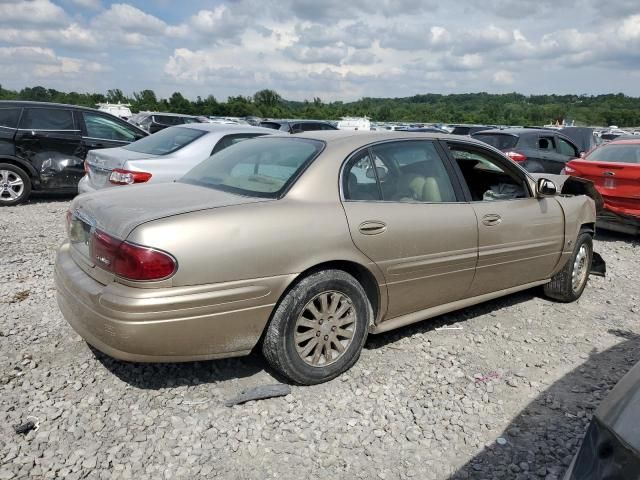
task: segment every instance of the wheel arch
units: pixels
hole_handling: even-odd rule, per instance
[[[39,177],[38,173],[34,167],[29,163],[23,160],[16,157],[0,156],[0,163],[4,163],[13,165],[20,168],[26,172],[29,176],[33,183],[37,183]]]

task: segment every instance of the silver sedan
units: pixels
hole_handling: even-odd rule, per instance
[[[204,123],[170,127],[152,135],[122,147],[89,151],[85,164],[86,175],[81,179],[78,185],[79,193],[86,193],[109,187],[142,183],[152,183],[171,182],[180,178],[193,167],[220,150],[246,139],[276,133],[272,129],[248,126],[221,125]]]

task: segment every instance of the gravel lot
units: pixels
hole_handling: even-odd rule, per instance
[[[68,326],[57,309],[52,278],[55,250],[64,237],[64,216],[69,199],[39,199],[27,205],[0,209],[0,479],[25,478],[131,478],[140,479],[212,477],[261,479],[340,478],[420,479],[467,478],[560,478],[576,450],[593,411],[612,386],[640,357],[640,244],[637,238],[601,232],[595,246],[608,263],[608,278],[592,278],[581,300],[573,304],[552,303],[529,291],[369,339],[360,361],[349,373],[329,383],[312,387],[293,387],[290,395],[227,408],[223,402],[246,388],[276,382],[258,354],[240,359],[172,365],[143,365],[118,362],[91,350]],[[31,417],[38,420],[39,429],[18,436],[12,428]]]

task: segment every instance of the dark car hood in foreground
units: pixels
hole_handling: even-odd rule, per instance
[[[261,198],[241,196],[209,188],[182,183],[135,185],[101,190],[96,192],[79,196],[71,203],[71,210],[79,212],[84,217],[95,221],[97,228],[124,240],[137,225],[158,219],[189,212],[233,205],[252,203],[270,200]]]
[[[596,411],[595,416],[624,442],[640,454],[640,363],[638,363],[624,376],[604,400]]]

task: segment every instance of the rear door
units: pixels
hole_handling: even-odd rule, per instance
[[[393,318],[457,300],[465,296],[473,279],[477,255],[477,222],[472,206],[460,200],[461,191],[451,176],[450,164],[443,160],[439,146],[431,140],[404,140],[377,144],[356,153],[346,162],[342,177],[343,204],[354,243],[366,255],[379,266],[384,274],[388,289],[388,307],[386,318]]]
[[[30,107],[24,109],[15,138],[16,152],[18,156],[23,158],[32,164],[40,176],[40,185],[42,189],[63,190],[76,190],[78,182],[84,174],[81,131],[74,116],[78,114],[71,109]]]
[[[564,216],[559,203],[553,198],[536,198],[526,175],[510,161],[495,152],[480,146],[454,142],[447,142],[451,155],[457,166],[467,194],[478,220],[478,238],[479,252],[477,268],[469,296],[475,296],[510,288],[549,278],[560,258],[564,240]]]
[[[564,164],[569,161],[580,157],[580,152],[578,147],[571,142],[564,138],[560,136],[556,136],[556,144],[557,152],[560,156],[560,160],[563,164],[561,170],[564,168]],[[556,173],[560,173],[559,171]]]

